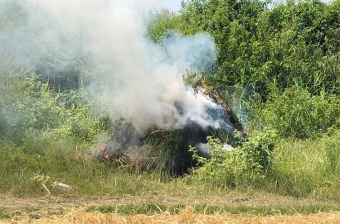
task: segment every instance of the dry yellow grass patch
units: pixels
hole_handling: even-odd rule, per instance
[[[105,214],[98,212],[89,212],[79,209],[72,209],[62,216],[55,216],[45,217],[38,219],[32,219],[22,216],[11,219],[0,221],[0,223],[53,223],[57,224],[76,223],[87,223],[91,224],[104,223],[114,223],[118,224],[135,223],[141,224],[166,223],[174,224],[191,223],[231,223],[235,224],[240,223],[264,223],[268,224],[285,223],[331,223],[340,223],[340,212],[322,212],[309,215],[304,215],[300,214],[290,215],[260,216],[242,215],[220,214],[211,215],[199,214],[195,214],[191,208],[187,208],[177,215],[172,215],[168,213],[156,214],[151,216],[143,215],[122,215],[110,213],[109,214]]]

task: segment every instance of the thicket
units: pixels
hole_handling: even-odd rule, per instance
[[[312,195],[323,198],[340,199],[336,192],[340,185],[336,178],[340,173],[339,129],[340,125],[340,83],[339,78],[340,72],[340,0],[327,3],[316,0],[296,2],[275,3],[253,0],[230,1],[214,0],[191,0],[183,3],[180,11],[175,13],[164,10],[153,12],[153,18],[149,22],[147,38],[158,43],[174,29],[186,35],[192,35],[198,32],[208,32],[214,37],[218,50],[218,58],[212,69],[212,73],[203,75],[208,84],[215,87],[226,97],[249,131],[249,141],[232,151],[226,151],[218,140],[211,138],[208,143],[214,150],[211,159],[199,159],[204,167],[195,171],[183,181],[188,184],[202,184],[207,187],[231,188],[249,186],[297,196]],[[66,46],[55,48],[42,40],[38,41],[30,67],[19,64],[13,53],[16,49],[7,33],[16,29],[16,37],[31,34],[16,28],[25,22],[25,12],[13,1],[2,1],[12,6],[0,12],[0,156],[2,169],[1,178],[13,186],[22,180],[26,180],[13,192],[20,192],[34,173],[43,174],[51,173],[62,178],[67,178],[67,170],[76,167],[71,184],[83,180],[90,182],[89,178],[98,175],[98,182],[109,179],[112,185],[116,181],[107,172],[118,172],[102,163],[97,166],[84,155],[67,160],[68,156],[74,156],[74,148],[87,150],[96,140],[100,134],[112,135],[116,124],[108,115],[86,100],[82,83],[82,75],[91,76],[97,68],[88,69],[85,65],[86,60],[77,54],[78,47]],[[59,170],[63,170],[63,174],[58,174]],[[51,163],[48,158],[56,160]]]
[[[175,29],[186,35],[192,35],[198,32],[208,32],[214,37],[218,50],[218,59],[214,67],[214,74],[207,77],[214,86],[225,91],[228,87],[233,85],[252,86],[254,91],[259,94],[263,100],[267,100],[273,84],[282,92],[287,88],[297,84],[305,88],[314,95],[319,93],[324,89],[329,93],[339,93],[339,55],[340,43],[338,38],[340,17],[339,13],[340,5],[339,0],[328,4],[315,0],[311,0],[298,2],[290,1],[286,3],[273,3],[255,0],[249,1],[197,0],[185,2],[179,13],[172,13],[168,11],[160,11],[151,23],[148,34],[154,41],[159,42],[168,34],[167,30]]]
[[[297,195],[309,194],[320,188],[326,191],[337,185],[333,180],[334,174],[323,172],[324,168],[334,163],[338,164],[338,151],[326,144],[331,138],[333,143],[338,136],[340,103],[339,94],[339,68],[340,1],[325,3],[317,0],[277,2],[256,1],[191,0],[183,3],[180,12],[159,11],[150,23],[148,35],[152,40],[159,43],[169,34],[168,30],[178,30],[186,35],[192,35],[198,32],[207,32],[214,37],[218,50],[218,58],[212,69],[213,73],[204,75],[207,82],[222,92],[248,129],[250,140],[234,151],[229,152],[222,149],[222,145],[216,139],[209,142],[215,150],[211,160],[202,160],[204,168],[193,174],[218,185],[236,186],[249,184],[258,185],[276,182],[275,189]],[[307,163],[311,162],[316,167],[293,174],[293,170],[298,169],[296,165],[304,166],[293,159],[282,161],[276,159],[283,154],[288,157],[283,151],[300,153],[310,150],[309,159],[300,159]],[[312,171],[319,173],[313,178],[302,177]],[[318,150],[322,155],[324,165],[315,161],[319,157]],[[325,184],[331,179],[332,187]],[[269,162],[263,164],[261,158]]]

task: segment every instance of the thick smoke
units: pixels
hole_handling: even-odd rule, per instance
[[[113,0],[75,0],[71,1],[63,0],[42,0],[18,1],[0,0],[4,12],[8,14],[8,10],[13,10],[18,18],[18,24],[7,25],[1,29],[1,44],[3,52],[11,56],[17,63],[17,69],[24,67],[48,76],[63,75],[74,75],[74,71],[79,71],[79,75],[84,79],[84,86],[87,90],[89,99],[106,109],[113,117],[122,116],[133,123],[137,130],[142,131],[154,126],[167,129],[180,128],[188,122],[194,121],[204,126],[212,126],[217,127],[221,124],[207,113],[207,108],[216,108],[220,107],[206,97],[198,94],[184,84],[182,76],[189,70],[195,72],[210,72],[216,57],[216,52],[214,40],[209,34],[201,33],[186,37],[175,31],[169,31],[166,39],[160,43],[156,44],[146,38],[148,16],[153,15],[148,11],[162,6],[162,1]]]

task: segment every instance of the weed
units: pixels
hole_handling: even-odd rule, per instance
[[[194,147],[190,150],[194,152],[195,158],[204,166],[201,168],[192,172],[200,181],[204,179],[221,187],[236,187],[240,185],[247,185],[252,184],[258,180],[256,179],[261,179],[267,170],[270,169],[271,163],[271,155],[275,145],[276,136],[275,131],[269,130],[259,133],[258,133],[248,141],[243,143],[244,144],[233,150],[228,150],[224,149],[220,139],[208,138],[208,143],[212,150],[211,154],[211,158],[207,159],[197,156]]]

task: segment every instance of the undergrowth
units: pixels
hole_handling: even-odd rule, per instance
[[[212,137],[208,139],[212,151],[210,159],[196,157],[201,164],[201,168],[193,169],[191,174],[176,178],[159,170],[146,173],[140,170],[114,166],[107,162],[100,162],[94,159],[98,144],[114,132],[115,124],[106,114],[94,109],[93,105],[87,104],[85,99],[78,91],[56,92],[45,83],[39,82],[32,76],[25,78],[13,78],[2,81],[4,87],[0,91],[5,95],[1,99],[0,165],[1,173],[0,193],[25,197],[29,196],[44,197],[48,193],[44,186],[54,195],[74,196],[91,195],[105,196],[124,195],[192,195],[223,194],[232,190],[252,189],[299,197],[308,197],[340,201],[338,193],[340,182],[337,178],[340,174],[340,134],[335,117],[337,97],[331,96],[310,97],[306,94],[297,98],[297,94],[304,90],[297,89],[295,94],[292,89],[282,95],[277,95],[277,101],[270,101],[264,106],[260,103],[258,108],[247,108],[253,114],[254,124],[261,119],[254,120],[262,111],[267,117],[265,121],[266,129],[250,129],[249,138],[241,146],[229,151],[223,148],[223,144],[217,139]],[[295,131],[286,130],[287,125],[279,125],[278,118],[293,123],[292,119],[307,120],[311,116],[322,117],[307,124],[305,134],[295,135],[302,128],[298,125],[289,127]],[[73,188],[68,193],[52,187],[55,181],[69,184]],[[300,112],[298,106],[303,101],[310,106],[311,110]],[[322,127],[321,133],[312,132],[314,125]],[[37,181],[36,176],[44,177],[46,181]],[[287,113],[291,108],[297,108],[295,112]],[[288,107],[282,107],[287,103],[293,104]],[[272,106],[277,109],[269,111]],[[322,113],[328,116],[323,118]]]
[[[208,144],[212,151],[210,159],[200,157],[196,154],[194,148],[191,149],[197,159],[203,166],[202,168],[193,171],[194,176],[200,180],[204,180],[212,184],[222,187],[228,187],[235,188],[239,186],[251,184],[263,178],[267,170],[271,168],[271,155],[275,145],[276,134],[272,131],[268,131],[259,133],[248,141],[245,142],[240,146],[234,149],[227,150],[223,148],[223,145],[219,139],[208,137]]]
[[[170,29],[178,29],[185,35],[192,35],[198,32],[209,32],[215,40],[219,55],[206,82],[229,97],[230,106],[249,131],[248,139],[240,139],[244,144],[228,151],[218,138],[209,137],[210,158],[203,158],[195,155],[195,147],[190,147],[201,166],[180,177],[175,177],[159,169],[149,172],[116,166],[109,162],[94,159],[99,145],[109,139],[119,124],[106,112],[86,98],[87,90],[80,86],[82,75],[93,76],[107,70],[109,74],[116,74],[115,63],[92,66],[90,61],[97,62],[92,52],[77,55],[66,42],[51,53],[41,39],[37,43],[41,49],[36,51],[26,50],[32,58],[42,60],[36,64],[26,67],[18,62],[22,55],[17,50],[26,44],[16,44],[17,37],[26,36],[30,38],[20,24],[25,22],[25,17],[16,1],[5,1],[14,10],[1,10],[1,31],[5,36],[0,38],[0,194],[22,197],[82,197],[90,195],[97,197],[126,196],[130,195],[143,196],[157,195],[168,196],[181,196],[224,195],[230,192],[251,190],[296,197],[340,202],[340,132],[339,31],[339,0],[328,4],[317,1],[290,2],[267,8],[264,2],[246,1],[242,4],[238,1],[187,1],[179,14],[163,12],[151,23],[146,35],[155,42],[161,43]],[[93,207],[97,211],[106,212],[119,211],[123,213],[150,213],[160,210],[176,211],[181,205],[172,206],[148,204],[132,205]],[[178,143],[183,132],[177,131],[171,138],[165,133],[154,133],[154,138],[149,138],[144,142],[152,146],[161,142],[166,144],[156,150],[169,152],[176,147],[182,149],[187,147]],[[56,188],[54,182],[67,184],[73,187],[66,191]],[[227,210],[233,212],[229,207],[204,207],[205,211]],[[9,215],[0,208],[0,218]],[[80,51],[88,51],[79,41]],[[186,80],[192,84],[197,80]],[[250,213],[249,209],[244,207],[245,212]],[[316,211],[316,207],[311,206],[311,210]],[[261,213],[261,208],[253,213]],[[47,61],[42,59],[48,55]]]

